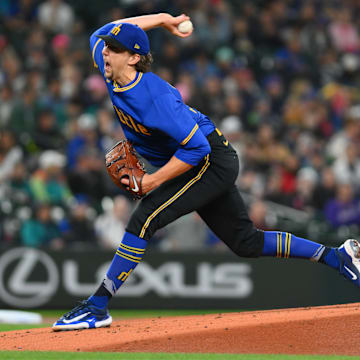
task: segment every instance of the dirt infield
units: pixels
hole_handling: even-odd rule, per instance
[[[0,333],[0,350],[72,351],[85,351],[92,352],[96,351],[113,352],[188,352],[211,353],[260,353],[360,355],[360,350],[356,334],[360,323],[360,303],[354,304],[320,307],[248,312],[175,317],[139,319],[117,321],[109,328],[80,331],[54,332],[48,328],[6,332]]]

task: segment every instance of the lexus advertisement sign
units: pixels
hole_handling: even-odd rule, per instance
[[[263,309],[344,303],[358,301],[359,290],[332,270],[323,265],[304,260],[288,260],[272,258],[252,259],[239,258],[230,253],[160,253],[149,250],[143,260],[111,301],[111,308],[172,308]],[[77,300],[85,299],[96,290],[102,280],[115,253],[94,251],[48,252],[43,250],[20,247],[3,250],[0,255],[0,308],[72,308]]]

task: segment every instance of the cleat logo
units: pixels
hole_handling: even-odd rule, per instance
[[[67,320],[65,319],[62,321],[66,324],[67,324],[78,321],[82,319],[91,313],[92,312],[89,312],[82,314],[72,319]]]
[[[352,279],[350,280],[355,280],[357,279],[357,275],[351,270],[346,266],[344,264],[344,267],[348,273],[352,276]]]

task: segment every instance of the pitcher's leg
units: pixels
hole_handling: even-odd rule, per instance
[[[236,254],[243,257],[257,257],[261,256],[264,245],[264,235],[263,231],[256,229],[249,217],[244,203],[235,185],[232,185],[228,191],[215,199],[211,202],[200,208],[196,211],[213,232]]]
[[[252,222],[249,218],[244,202],[235,185],[228,192],[213,201],[197,211],[207,224],[221,240],[225,242],[234,252],[240,256],[247,257],[270,256],[288,258],[290,257],[311,259],[315,261],[319,261],[325,250],[325,246],[309,240],[301,238],[287,232],[275,231],[263,231],[255,228]]]
[[[338,271],[347,279],[356,285],[360,287],[360,246],[359,242],[353,239],[346,240],[343,245],[338,248],[331,248],[310,240],[298,237],[288,232],[274,231],[262,231],[255,228],[249,218],[243,201],[235,186],[225,194],[217,198],[197,211],[202,218],[218,237],[228,245],[230,249],[240,256],[249,257],[268,256],[282,258],[298,258],[309,259],[313,261],[322,263]]]

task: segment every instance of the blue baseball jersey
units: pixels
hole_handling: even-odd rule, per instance
[[[135,79],[130,83],[122,87],[114,81],[107,80],[104,75],[104,63],[102,53],[104,42],[95,35],[105,35],[116,25],[112,23],[105,25],[93,33],[90,38],[90,44],[95,67],[99,69],[103,76],[107,86],[116,116],[121,125],[127,139],[132,142],[138,153],[155,166],[163,166],[173,156],[191,165],[197,165],[211,150],[206,136],[215,130],[215,126],[209,118],[200,112],[184,104],[181,96],[178,90],[152,72],[143,73],[137,72]]]

